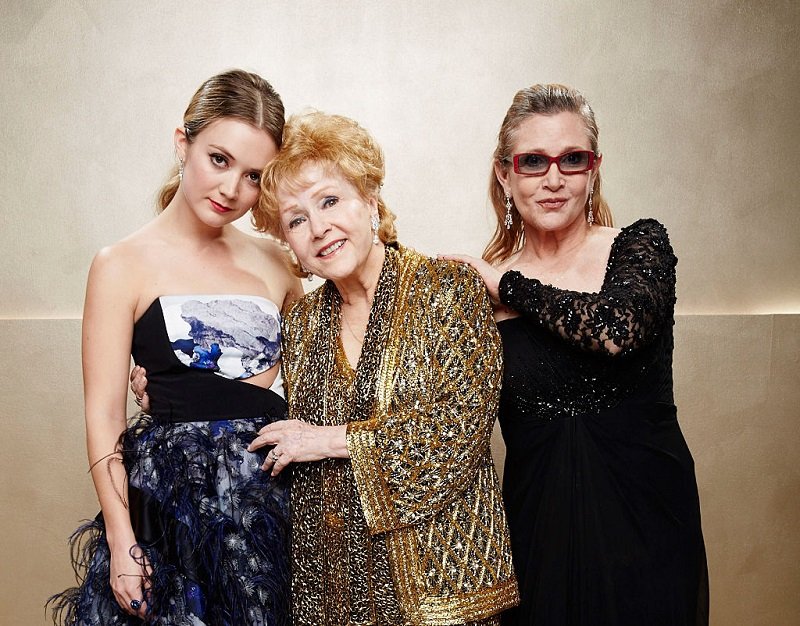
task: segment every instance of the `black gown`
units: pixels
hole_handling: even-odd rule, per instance
[[[614,241],[600,293],[581,293],[561,290],[509,270],[500,282],[501,301],[523,315],[498,323],[504,346],[505,369],[499,419],[507,450],[503,484],[515,565],[520,587],[521,605],[503,615],[504,626],[552,626],[695,625],[708,623],[708,578],[693,460],[678,425],[673,398],[672,364],[676,261],[664,226],[650,218],[624,228]]]

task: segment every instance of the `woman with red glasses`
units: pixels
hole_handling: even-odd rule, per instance
[[[480,271],[495,304],[498,326],[503,340],[505,367],[499,418],[507,449],[503,486],[522,604],[502,616],[505,625],[695,625],[708,623],[708,580],[693,462],[677,421],[672,389],[672,363],[676,260],[663,224],[647,218],[619,230],[612,228],[611,213],[601,194],[598,130],[592,109],[578,91],[559,85],[535,85],[517,93],[500,129],[489,190],[498,220],[497,229],[481,260],[457,255]]]

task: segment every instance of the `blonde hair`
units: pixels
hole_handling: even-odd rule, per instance
[[[223,118],[236,118],[268,133],[279,149],[281,145],[284,125],[284,107],[280,97],[270,84],[259,75],[241,70],[235,69],[214,76],[205,81],[194,94],[184,114],[183,121],[184,130],[188,142],[192,143],[203,129],[213,122]],[[174,197],[180,182],[178,173],[179,169],[177,165],[171,170],[168,180],[159,192],[157,202],[157,211],[163,211]]]
[[[279,239],[283,239],[279,214],[277,194],[281,186],[295,188],[301,185],[300,171],[308,163],[319,163],[341,174],[359,193],[363,198],[376,198],[379,222],[377,234],[383,243],[396,243],[395,215],[388,209],[380,194],[385,172],[383,151],[366,130],[353,120],[343,116],[327,114],[317,111],[291,116],[285,125],[283,146],[276,157],[268,164],[261,178],[261,198],[252,213],[252,223],[257,230],[268,233]],[[305,274],[298,270],[299,275]]]
[[[524,242],[524,228],[516,207],[512,205],[513,223],[511,229],[506,229],[504,222],[506,213],[505,192],[495,173],[494,165],[499,164],[503,167],[508,167],[512,157],[511,150],[516,132],[522,123],[533,115],[553,115],[564,112],[574,113],[582,117],[593,153],[598,153],[598,129],[593,110],[579,91],[559,84],[536,84],[517,92],[500,128],[497,145],[493,155],[493,162],[489,184],[489,194],[497,219],[496,230],[482,257],[488,262],[494,264],[504,261],[521,248]],[[601,192],[601,178],[598,170],[592,188],[594,222],[600,225],[613,226],[613,219],[610,209]],[[588,199],[584,210],[588,215]]]

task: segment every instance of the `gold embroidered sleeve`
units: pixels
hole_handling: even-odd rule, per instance
[[[418,523],[432,516],[452,501],[473,481],[480,466],[490,464],[490,436],[497,409],[502,372],[502,355],[499,337],[483,283],[474,271],[464,266],[427,259],[398,291],[391,337],[384,360],[389,365],[384,367],[379,380],[377,411],[370,420],[350,423],[348,430],[348,446],[365,515],[371,532],[376,533]]]
[[[319,312],[320,304],[320,294],[314,291],[292,305],[282,320],[282,370],[284,381],[284,391],[289,407],[289,417],[313,422],[316,414],[312,407],[318,403],[306,392],[299,387],[315,389],[323,385],[323,372],[315,358],[316,352],[313,345],[322,334]]]

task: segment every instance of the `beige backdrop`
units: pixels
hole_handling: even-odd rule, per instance
[[[171,137],[192,92],[208,75],[236,66],[262,73],[279,89],[290,112],[310,106],[355,117],[375,134],[387,153],[385,198],[398,214],[401,240],[426,252],[480,252],[492,229],[485,194],[491,152],[501,119],[516,90],[535,82],[563,82],[581,88],[597,111],[607,195],[620,225],[651,215],[667,224],[680,261],[675,376],[681,422],[696,459],[711,574],[713,624],[774,626],[800,623],[800,468],[798,449],[800,322],[800,193],[797,185],[800,11],[797,1],[755,1],[482,0],[172,2],[5,0],[0,6],[0,193],[3,200],[0,321],[3,442],[0,460],[0,625],[44,624],[44,599],[71,582],[66,539],[79,519],[93,516],[97,505],[86,469],[79,361],[79,319],[87,267],[95,251],[150,220],[155,193],[173,159]]]

